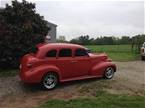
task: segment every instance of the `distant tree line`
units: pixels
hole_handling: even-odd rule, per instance
[[[72,43],[84,45],[113,45],[128,44],[139,44],[137,43],[142,44],[143,42],[144,40],[145,42],[145,34],[141,34],[143,35],[138,35],[131,37],[127,36],[123,36],[119,38],[120,37],[111,36],[107,37],[109,36],[101,36],[94,39],[95,38],[90,38],[89,35],[86,35],[75,38],[71,40],[70,39],[70,43]]]
[[[139,52],[141,47],[143,43],[144,41],[145,43],[145,34],[143,34],[139,35],[141,34],[133,36],[132,37],[128,36],[114,37],[116,36],[102,36],[95,38],[90,38],[90,36],[88,35],[83,35],[76,38],[72,39],[69,41],[68,42],[65,38],[65,36],[60,36],[57,40],[57,42],[74,43],[74,44],[87,45],[119,45],[130,44],[132,46],[132,50],[134,50],[138,52]]]
[[[131,40],[132,44],[132,50],[137,50],[137,52],[140,52],[140,49],[142,45],[145,41],[145,34],[141,34],[143,35],[137,35],[133,37],[132,38],[132,42]]]
[[[141,34],[141,35],[132,36],[132,37],[127,36],[123,36],[119,38],[120,37],[111,36],[107,37],[109,36],[102,36],[95,38],[90,38],[89,35],[86,35],[75,38],[71,40],[70,39],[70,43],[85,45],[115,45],[128,44],[132,45],[132,50],[136,50],[138,53],[140,50],[141,45],[142,47],[143,42],[145,42],[145,34]]]

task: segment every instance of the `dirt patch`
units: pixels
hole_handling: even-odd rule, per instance
[[[145,90],[145,62],[143,61],[135,61],[133,62],[118,62],[116,63],[118,68],[118,70],[114,78],[113,80],[112,78],[112,83],[108,86],[110,87],[110,91],[112,90],[114,94],[115,92],[120,94],[121,93],[137,94],[141,95],[144,94]]]
[[[118,68],[114,78],[110,80],[99,79],[91,80],[87,80],[79,81],[69,82],[62,84],[57,88],[53,90],[49,91],[45,91],[41,89],[40,89],[38,85],[23,85],[20,81],[19,77],[17,76],[14,77],[0,78],[0,106],[3,108],[29,108],[37,106],[42,103],[48,100],[49,99],[70,99],[80,97],[91,97],[95,96],[101,92],[99,91],[107,91],[114,94],[127,94],[144,95],[145,91],[145,62],[141,61],[135,61],[131,62],[116,62]]]

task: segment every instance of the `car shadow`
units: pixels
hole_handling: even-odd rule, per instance
[[[92,79],[88,79],[78,80],[72,81],[64,82],[58,85],[57,89],[58,87],[58,89],[61,88],[72,86],[77,85],[82,85],[88,83],[86,84],[98,81],[103,80],[103,78],[96,78],[98,79],[94,78],[90,78]]]
[[[39,84],[32,84],[24,83],[20,82],[22,87],[23,91],[28,92],[37,92],[42,91],[42,89]]]
[[[39,85],[41,84],[33,84],[21,83],[22,87],[24,90],[24,91],[28,92],[32,92],[47,91],[60,90],[71,87],[73,86],[86,84],[98,81],[102,80],[106,80],[103,78],[96,78],[98,79],[94,78],[90,78],[92,79],[77,80],[73,81],[69,81],[58,84],[59,85],[55,88],[51,90],[49,90],[41,89],[43,88]]]

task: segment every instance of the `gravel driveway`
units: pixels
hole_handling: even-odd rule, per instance
[[[19,78],[18,76],[12,77],[1,77],[0,80],[0,107],[3,108],[16,108],[17,105],[17,108],[29,108],[34,107],[45,101],[49,99],[70,99],[74,98],[79,97],[91,96],[93,94],[86,93],[82,93],[81,89],[85,87],[89,87],[93,92],[94,84],[98,84],[95,86],[100,86],[102,85],[103,89],[111,93],[116,94],[131,94],[144,95],[145,93],[145,62],[141,61],[133,61],[131,62],[116,62],[118,68],[114,78],[110,80],[98,79],[100,80],[87,81],[71,82],[60,85],[59,87],[54,90],[48,91],[41,90],[38,85],[25,85],[21,83]],[[105,86],[102,84],[107,84]]]

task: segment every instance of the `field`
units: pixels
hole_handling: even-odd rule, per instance
[[[47,102],[46,103],[41,105],[39,108],[141,108],[145,107],[145,102],[144,104],[145,99],[144,97],[138,96],[131,96],[119,95],[105,94],[105,93],[98,96],[97,96],[94,98],[79,99],[75,99],[67,101],[63,100],[51,100]]]
[[[115,61],[128,61],[137,60],[139,57],[140,56],[136,53],[134,52],[136,51],[132,51],[131,46],[132,45],[86,45],[88,46],[84,46],[88,48],[93,52],[98,53],[102,53],[102,52],[107,54],[109,57]]]

